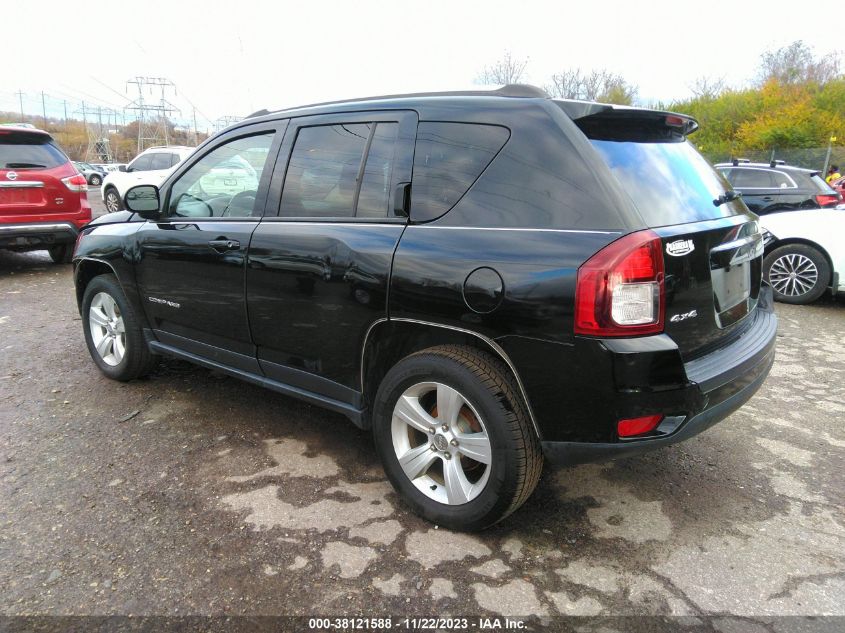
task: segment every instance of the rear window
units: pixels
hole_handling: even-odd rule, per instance
[[[7,169],[51,169],[67,163],[68,159],[65,155],[51,140],[39,135],[12,133],[0,133],[0,168]]]
[[[633,201],[644,220],[649,226],[654,227],[715,219],[735,215],[734,202],[716,206],[713,201],[726,192],[726,182],[697,151],[689,142],[681,140],[643,142],[590,139],[592,143]]]
[[[412,218],[417,221],[425,221],[437,218],[452,208],[467,191],[506,143],[510,134],[507,128],[491,125],[435,122],[421,122],[418,126],[412,181]]]

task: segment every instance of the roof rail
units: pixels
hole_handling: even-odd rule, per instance
[[[774,168],[775,167],[779,165],[786,165],[786,161],[784,160],[776,159],[778,160],[772,160],[770,163],[770,167]]]
[[[731,163],[735,166],[739,165],[741,163],[751,163],[750,159],[744,158],[734,158]]]
[[[411,93],[373,96],[314,103],[273,111],[262,109],[246,117],[247,119],[262,116],[276,112],[281,112],[319,106],[381,100],[420,97],[457,97],[461,96],[535,98],[550,98],[549,94],[541,88],[533,85],[525,84],[507,84],[494,89]]]

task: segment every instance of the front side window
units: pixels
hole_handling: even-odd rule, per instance
[[[150,164],[151,166],[152,156],[151,154],[146,154],[135,159],[128,167],[128,171],[147,171],[151,169]]]
[[[189,168],[174,184],[170,192],[168,211],[169,217],[247,217],[262,212],[254,207],[262,173],[267,164],[274,133],[269,132],[264,134],[236,139],[214,149]]]

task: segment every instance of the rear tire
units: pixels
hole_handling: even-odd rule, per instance
[[[507,369],[493,356],[470,347],[450,345],[431,348],[408,356],[394,366],[383,379],[374,402],[373,428],[375,444],[387,475],[394,487],[415,512],[433,523],[455,530],[476,531],[489,527],[519,508],[533,492],[541,474],[543,458],[539,442],[526,407]]]
[[[764,260],[764,278],[772,287],[775,300],[791,304],[807,304],[817,300],[829,286],[831,278],[831,270],[827,260],[821,252],[812,246],[797,243],[784,245],[773,250]]]
[[[98,175],[92,175],[89,180],[89,184],[92,186],[97,186],[101,185],[102,181],[102,178]]]
[[[48,247],[48,252],[53,262],[57,264],[64,264],[72,262],[73,244],[58,244]]]
[[[82,317],[85,340],[92,358],[99,368],[107,377],[121,381],[128,381],[147,374],[154,367],[157,357],[150,353],[140,322],[124,293],[116,277],[110,274],[98,276],[91,280],[84,292],[82,306]]]
[[[123,204],[115,188],[110,187],[105,191],[104,203],[108,212],[115,212],[123,209]]]

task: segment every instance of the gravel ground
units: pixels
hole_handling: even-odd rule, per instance
[[[636,615],[714,616],[718,630],[782,630],[785,615],[845,615],[845,428],[845,302],[826,299],[810,307],[777,306],[780,322],[778,357],[768,382],[746,406],[716,427],[690,441],[642,457],[605,464],[546,470],[536,493],[523,508],[500,525],[479,535],[450,534],[411,515],[384,479],[369,437],[335,414],[181,362],[165,361],[152,377],[123,385],[104,378],[88,358],[73,294],[71,266],[52,266],[45,253],[0,254],[0,614],[267,615]]]

